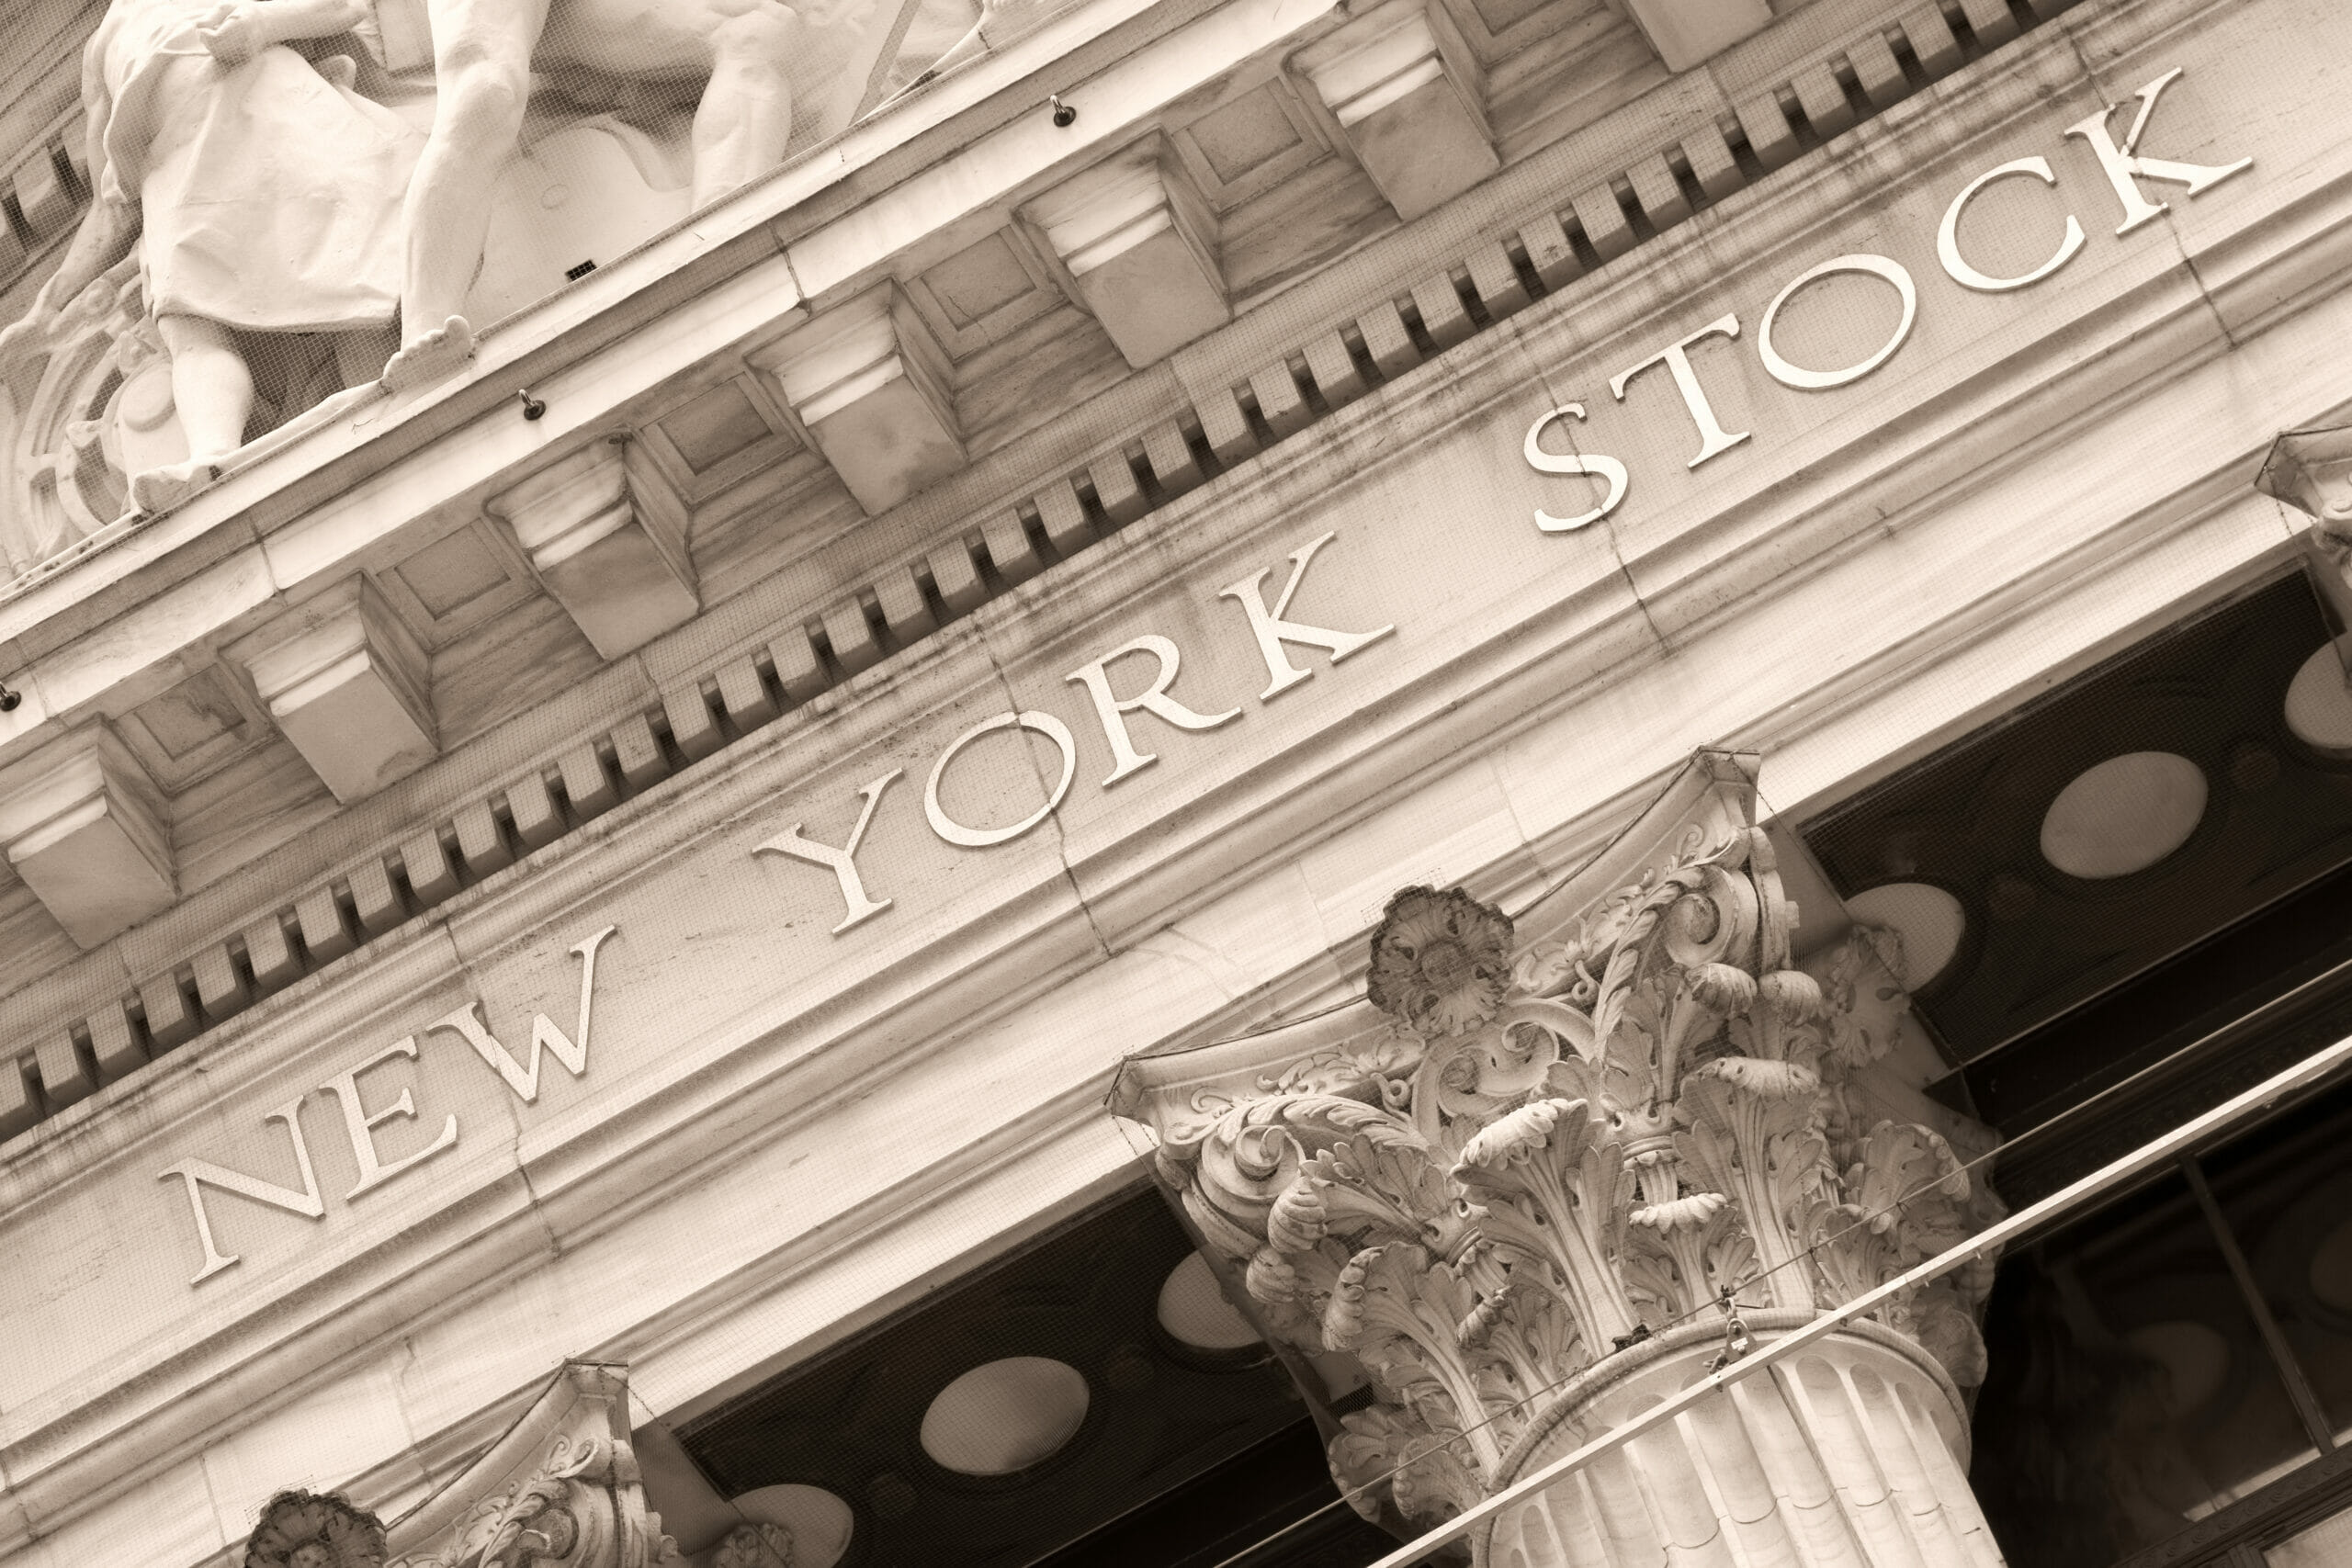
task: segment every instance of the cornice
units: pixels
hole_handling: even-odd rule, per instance
[[[114,1032],[127,990],[187,966],[209,936],[266,919],[287,919],[310,882],[334,880],[345,855],[384,856],[422,829],[450,837],[449,817],[496,797],[499,782],[549,771],[565,745],[604,744],[602,717],[634,705],[661,727],[663,703],[700,705],[715,667],[745,662],[778,627],[808,620],[804,571],[838,582],[884,570],[932,536],[997,511],[1043,465],[1069,462],[1125,435],[1153,404],[1190,400],[1206,408],[1277,342],[1300,339],[1433,259],[1479,252],[1468,236],[1519,227],[1586,168],[1623,158],[1626,141],[1662,140],[1834,45],[1871,6],[1851,0],[1808,6],[1770,31],[1513,167],[1409,231],[1386,236],[1281,293],[1238,322],[880,518],[874,519],[584,685],[503,725],[390,794],[342,813],[330,831],[305,835],[227,882],[198,890],[171,910],[0,1003],[14,1031],[61,1048],[67,1034]],[[356,536],[333,506],[256,541],[226,528],[170,547],[189,512],[165,518],[137,545],[166,570],[209,568],[116,628],[108,625],[45,655],[52,697],[113,710],[186,672],[180,651],[222,639],[379,547],[409,516],[455,505],[489,486],[516,441],[562,445],[602,422],[588,389],[650,387],[724,349],[746,316],[778,305],[772,283],[788,265],[771,255],[735,285],[695,296],[685,273],[670,279],[665,296],[685,300],[659,324],[553,378],[534,377],[559,412],[536,426],[507,419],[466,428],[470,454],[454,448],[404,481],[396,468],[355,492],[345,511],[363,520]],[[1660,306],[1650,273],[1622,261],[1561,291],[1577,302],[1579,330],[1593,339]],[[1743,243],[1769,209],[1735,202]],[[1544,351],[1574,354],[1580,340],[1560,336],[1555,320]],[[1670,270],[1673,257],[1653,240],[1640,250]],[[168,643],[139,651],[143,623]],[[1305,427],[1346,439],[1328,415]],[[45,639],[72,630],[62,622],[38,629]],[[1791,209],[1801,223],[1815,207],[1799,200]],[[18,719],[38,720],[40,691]]]

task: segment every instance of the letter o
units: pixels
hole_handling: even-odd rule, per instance
[[[985,848],[1005,843],[1033,829],[1053,813],[1064,798],[1071,784],[1077,762],[1077,749],[1071,729],[1056,716],[1036,709],[1000,714],[965,731],[948,745],[933,767],[925,786],[925,812],[932,829],[944,840],[964,847]],[[1046,737],[1057,746],[1061,758],[1060,776],[1044,805],[1022,821],[1001,828],[974,829],[949,818],[939,801],[939,784],[949,764],[963,748],[985,735],[1009,728],[1025,728]]]
[[[1983,188],[2002,178],[2029,175],[2053,187],[2058,183],[2046,159],[2035,156],[2016,160],[1990,169],[1971,181],[1954,198],[1944,214],[1938,233],[1938,256],[1946,273],[1963,287],[1984,293],[2020,289],[2049,276],[2072,259],[2086,241],[2076,217],[2069,213],[2061,244],[2049,259],[2031,271],[2011,277],[1997,277],[1983,273],[1965,261],[1959,249],[1957,228],[1966,207]]]
[[[1849,384],[1874,371],[1903,345],[1917,315],[1916,288],[1907,270],[1888,257],[1869,254],[1855,254],[1836,257],[1805,271],[1784,287],[1767,308],[1758,325],[1756,341],[1764,367],[1779,382],[1801,389],[1827,389]],[[1799,367],[1783,358],[1773,345],[1772,333],[1778,310],[1798,291],[1812,282],[1840,273],[1864,273],[1883,279],[1895,288],[1902,303],[1901,320],[1887,342],[1860,364],[1833,371],[1816,371]]]

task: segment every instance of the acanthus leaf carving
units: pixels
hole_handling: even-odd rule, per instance
[[[647,1506],[629,1436],[625,1371],[616,1366],[578,1362],[566,1364],[520,1420],[446,1486],[387,1526],[338,1496],[282,1493],[266,1507],[246,1549],[246,1568],[680,1568],[678,1550]]]
[[[1175,1056],[1131,1062],[1121,1110],[1163,1133],[1159,1169],[1245,1283],[1266,1331],[1310,1353],[1351,1353],[1370,1376],[1376,1403],[1346,1416],[1330,1451],[1343,1486],[1381,1476],[1408,1518],[1432,1523],[1503,1484],[1520,1451],[1560,1425],[1556,1400],[1623,1355],[1634,1362],[1721,1319],[1787,1325],[1858,1298],[1994,1218],[1998,1207],[1951,1141],[1989,1148],[1990,1135],[1884,1077],[1905,1005],[1883,961],[1883,935],[1860,929],[1799,964],[1770,839],[1751,823],[1748,788],[1718,772],[1668,804],[1645,831],[1649,857],[1620,856],[1616,886],[1554,894],[1513,919],[1456,890],[1405,889],[1374,936],[1371,993],[1363,1004],[1266,1037],[1264,1051],[1304,1047],[1284,1062],[1228,1043],[1204,1079]],[[1982,1376],[1974,1320],[1991,1283],[1988,1262],[1875,1315],[1963,1383]],[[1944,1118],[1931,1126],[1886,1112]]]

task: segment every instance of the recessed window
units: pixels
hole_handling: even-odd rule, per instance
[[[1897,977],[1906,987],[1918,988],[1946,971],[1956,954],[1966,928],[1966,914],[1957,897],[1930,884],[1905,882],[1881,885],[1845,901],[1848,911],[1860,923],[1893,931],[1902,941],[1902,969]]]
[[[2203,771],[2189,759],[2169,751],[2138,751],[2111,758],[2078,773],[2052,802],[2041,828],[2041,852],[2060,872],[2089,881],[2114,878],[2143,871],[2163,861],[2188,839],[2204,815],[2209,790]]]
[[[1013,1357],[983,1363],[956,1378],[933,1400],[921,1423],[920,1440],[923,1450],[945,1470],[973,1476],[1008,1475],[1043,1461],[1065,1447],[1082,1425],[1091,1401],[1085,1377],[1066,1362],[1040,1357]]]
[[[1259,1343],[1261,1337],[1246,1318],[1229,1303],[1205,1259],[1197,1252],[1187,1255],[1167,1276],[1158,1296],[1157,1315],[1162,1327],[1178,1341],[1199,1350],[1233,1351]]]
[[[2286,724],[2296,737],[2322,753],[2338,757],[2352,757],[2352,687],[2347,686],[2345,659],[2352,648],[2342,642],[2322,646],[2304,661],[2290,682],[2284,703]]]

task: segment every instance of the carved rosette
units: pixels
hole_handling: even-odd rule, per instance
[[[1755,824],[1746,761],[1706,754],[1593,868],[1513,921],[1456,892],[1405,889],[1376,932],[1367,1001],[1246,1041],[1126,1065],[1115,1107],[1158,1134],[1159,1171],[1269,1335],[1306,1357],[1351,1356],[1371,1382],[1374,1402],[1342,1417],[1329,1452],[1336,1478],[1374,1517],[1389,1503],[1412,1525],[1436,1524],[1706,1372],[1710,1363],[1870,1292],[1998,1216],[1997,1201],[1952,1145],[1987,1149],[1992,1136],[1918,1094],[1917,1047],[1900,1050],[1905,1001],[1882,954],[1888,934],[1860,931],[1799,964],[1770,841]],[[1991,1280],[1991,1262],[1893,1302],[1804,1362],[1801,1376],[1752,1378],[1720,1397],[1736,1407],[1640,1441],[1593,1473],[1549,1492],[1476,1542],[1494,1562],[1612,1564],[1737,1535],[1772,1562],[1852,1562],[1997,1559],[1964,1483],[1965,1397],[1984,1371],[1976,1320]],[[1915,1460],[1900,1477],[1824,1472],[1821,1453],[1888,1465],[1893,1420]],[[1905,1536],[1923,1516],[1950,1525],[1936,1543]],[[1883,1518],[1855,1512],[1873,1484],[1887,1503]]]
[[[356,1507],[339,1495],[294,1490],[278,1494],[266,1506],[248,1543],[243,1568],[381,1568],[387,1551],[385,1527],[376,1516]]]

